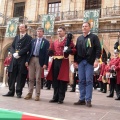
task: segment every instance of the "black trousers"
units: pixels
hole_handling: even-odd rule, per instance
[[[53,62],[53,85],[54,93],[53,98],[54,100],[63,101],[65,97],[65,93],[67,88],[67,82],[65,81],[59,80],[57,79],[59,74],[60,69],[62,61],[62,59],[55,59]]]
[[[51,80],[47,80],[46,86],[48,90],[49,88],[50,90],[52,83],[52,81]]]
[[[116,90],[116,77],[112,78],[110,78],[110,96],[114,96],[114,90]]]
[[[9,89],[9,93],[14,95],[15,93],[15,82],[16,84],[16,94],[18,95],[22,95],[22,91],[24,86],[25,86],[26,78],[27,78],[27,74],[25,74],[21,73],[20,68],[21,68],[21,64],[17,64],[13,66],[13,71],[11,72],[9,72],[9,77],[8,81]]]
[[[93,85],[94,89],[98,88],[99,86],[98,80],[97,80],[99,77],[99,75],[94,75],[93,78]]]
[[[120,84],[116,84],[116,92],[117,98],[120,98]]]
[[[73,78],[72,90],[75,91],[76,89],[77,80],[80,80],[78,79],[78,75],[75,71]]]
[[[103,83],[104,82],[100,81],[99,82],[100,91],[103,91],[104,88]]]

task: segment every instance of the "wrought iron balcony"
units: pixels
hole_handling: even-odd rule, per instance
[[[85,12],[81,10],[79,11],[73,11],[61,12],[61,20],[68,20],[79,19],[83,18],[84,13]]]
[[[55,16],[55,21],[60,21],[73,20],[71,21],[78,19],[83,19],[84,14],[84,10],[80,10],[78,11],[72,11],[58,12],[54,14]],[[111,17],[116,16],[120,16],[120,6],[112,6],[114,7],[110,7],[102,8],[100,10],[100,18]],[[24,16],[20,16],[19,22],[31,24],[32,23],[37,23],[41,24],[42,20],[42,15],[38,15],[38,18],[34,21],[30,20],[26,17]],[[0,23],[1,21],[0,25],[4,26],[5,25],[7,24],[7,20],[8,22],[12,17],[5,16],[4,14],[0,13]]]
[[[82,19],[83,19],[84,15],[84,10],[80,10],[78,11],[67,11],[59,13],[56,13],[55,16],[55,21],[69,20]],[[108,17],[119,16],[120,16],[120,6],[113,6],[115,7],[111,7],[101,8],[100,11],[100,18]],[[39,17],[41,17],[39,20],[39,22],[42,20],[42,15],[39,15]]]
[[[116,6],[112,7],[108,7],[101,9],[101,14],[102,12],[101,17],[107,17],[120,16],[120,6]]]

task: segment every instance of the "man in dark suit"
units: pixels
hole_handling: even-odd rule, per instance
[[[29,67],[29,91],[27,95],[26,95],[24,99],[26,99],[27,100],[32,98],[33,91],[34,87],[34,81],[36,77],[36,88],[35,101],[39,101],[41,85],[41,78],[42,68],[45,69],[47,68],[48,64],[48,58],[49,60],[48,52],[49,44],[48,40],[47,40],[43,37],[44,33],[44,29],[39,27],[37,29],[37,38],[33,40],[32,40],[31,44],[31,48],[29,53],[30,53],[27,60],[26,65],[27,66]]]
[[[9,92],[6,94],[2,96],[6,96],[13,97],[15,93],[15,82],[17,82],[16,87],[16,93],[18,98],[21,98],[22,92],[23,87],[24,87],[27,75],[27,69],[25,65],[26,60],[27,56],[27,52],[28,52],[30,48],[30,44],[32,37],[30,36],[26,33],[27,29],[27,26],[24,24],[20,24],[19,28],[20,34],[20,35],[15,36],[14,40],[12,44],[12,54],[13,54],[12,58],[11,63],[8,69],[9,75],[9,80],[8,78],[9,86]]]

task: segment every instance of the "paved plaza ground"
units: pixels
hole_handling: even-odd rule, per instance
[[[114,100],[116,96],[116,94],[114,98],[109,98],[105,97],[109,94],[109,90],[107,93],[103,93],[96,91],[98,90],[93,90],[93,97],[92,104],[93,104],[92,108],[89,108],[83,105],[84,106],[76,106],[72,104],[77,101],[78,101],[79,95],[79,93],[78,92],[74,93],[68,92],[72,89],[70,88],[68,88],[64,102],[64,104],[50,103],[49,104],[49,100],[52,98],[53,92],[53,90],[46,90],[46,88],[45,88],[41,90],[41,94],[40,101],[35,101],[33,100],[35,99],[28,100],[24,100],[24,98],[23,98],[27,93],[28,90],[27,85],[24,89],[23,93],[22,98],[18,99],[16,96],[16,95],[13,97],[3,97],[2,94],[6,94],[8,91],[8,87],[0,87],[0,108],[8,109],[13,110],[30,113],[40,115],[52,117],[61,119],[70,120],[120,120],[120,101],[118,101]],[[34,94],[33,93],[33,98],[34,98]]]

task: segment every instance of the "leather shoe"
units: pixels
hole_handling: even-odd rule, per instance
[[[87,107],[92,107],[91,101],[87,101],[86,104]]]
[[[53,99],[49,101],[50,103],[54,103],[59,101],[57,100]]]
[[[36,96],[34,100],[37,101],[41,100],[40,99],[39,96]]]
[[[13,97],[14,95],[15,94],[8,93],[4,95],[1,96],[9,97]]]
[[[102,93],[106,93],[106,91],[102,91]]]
[[[112,98],[114,96],[111,95],[106,96]]]
[[[32,93],[28,93],[24,98],[24,99],[28,100],[32,98]]]
[[[17,98],[21,98],[21,95],[17,95]]]
[[[85,105],[86,104],[84,100],[79,100],[79,101],[74,103],[74,105]]]
[[[58,101],[58,104],[63,104],[63,101]]]
[[[120,97],[119,97],[114,100],[120,100]]]

